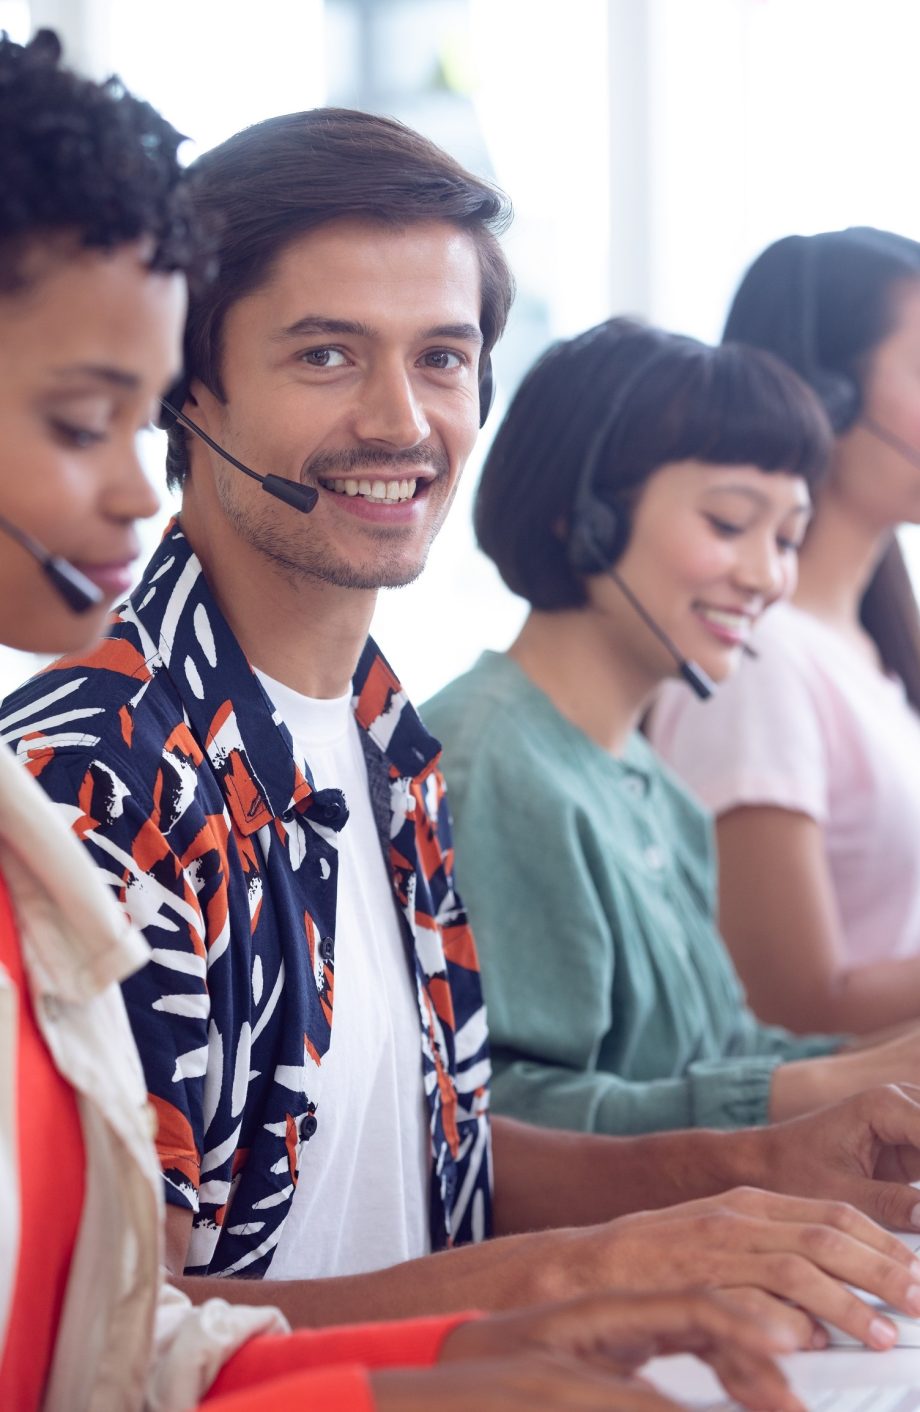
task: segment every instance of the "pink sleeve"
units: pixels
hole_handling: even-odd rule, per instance
[[[682,682],[667,683],[656,703],[648,730],[654,747],[688,787],[716,816],[742,805],[767,805],[804,813],[822,824],[827,820],[829,787],[827,754],[820,713],[820,688],[804,653],[783,642],[778,633],[761,635],[758,640],[759,659],[744,658],[733,676],[719,685],[711,700],[699,702]]]

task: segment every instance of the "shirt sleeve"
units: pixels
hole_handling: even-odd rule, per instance
[[[183,1412],[200,1403],[212,1412],[282,1412],[289,1407],[300,1412],[363,1412],[373,1406],[367,1374],[368,1369],[429,1366],[437,1362],[445,1338],[461,1324],[479,1316],[474,1311],[392,1322],[291,1331],[279,1311],[269,1306],[249,1307],[214,1298],[194,1306],[185,1294],[165,1281],[161,1287],[157,1308],[154,1352],[145,1405],[158,1412]]]
[[[661,692],[648,724],[649,736],[657,751],[711,812],[718,815],[740,806],[771,806],[802,813],[823,824],[828,816],[829,774],[827,734],[822,724],[820,692],[815,674],[798,642],[784,643],[778,629],[758,641],[759,659],[744,659],[732,677],[721,684],[710,700],[700,702],[682,682],[668,683]]]
[[[215,1396],[247,1387],[256,1387],[267,1380],[289,1375],[297,1371],[358,1365],[366,1369],[431,1366],[437,1362],[445,1339],[458,1326],[477,1316],[472,1313],[456,1314],[372,1324],[351,1325],[315,1330],[300,1330],[285,1336],[264,1336],[254,1338],[223,1366],[211,1389],[210,1395]]]
[[[157,1124],[156,1146],[165,1178],[165,1195],[169,1202],[197,1211],[201,1156],[205,1148],[205,1074],[208,1062],[210,1005],[207,985],[206,916],[214,924],[222,907],[226,913],[226,857],[212,821],[203,816],[192,847],[180,859],[163,831],[167,825],[152,795],[162,784],[160,777],[146,786],[132,775],[114,753],[105,760],[63,751],[41,771],[40,784],[60,809],[152,950],[147,965],[123,982],[123,994]]]

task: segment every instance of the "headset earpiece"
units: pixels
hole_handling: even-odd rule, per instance
[[[616,563],[626,546],[629,534],[628,516],[602,500],[591,491],[574,507],[567,540],[569,563],[574,572],[582,576],[594,575],[606,572]]]
[[[834,432],[839,435],[850,429],[859,419],[862,408],[860,389],[854,380],[844,374],[831,372],[818,368],[810,370],[809,380],[823,405]]]
[[[495,393],[495,384],[491,356],[487,355],[481,366],[479,381],[479,423],[480,427],[484,426],[494,401]]]
[[[672,354],[676,342],[671,336],[659,337],[636,367],[627,375],[589,446],[583,462],[573,503],[567,538],[567,552],[569,564],[574,573],[584,576],[610,571],[626,549],[631,529],[631,519],[628,505],[622,497],[617,505],[602,498],[595,487],[602,479],[599,473],[602,459],[609,455],[611,436],[640,383],[655,363]]]

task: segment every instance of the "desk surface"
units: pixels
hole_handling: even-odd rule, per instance
[[[909,1385],[920,1388],[920,1348],[896,1348],[885,1353],[843,1348],[834,1348],[823,1351],[794,1354],[781,1360],[791,1384],[801,1394],[824,1391],[833,1386],[866,1387]],[[710,1369],[691,1357],[681,1356],[668,1359],[657,1359],[648,1365],[646,1373],[662,1390],[688,1406],[706,1406],[724,1394]]]

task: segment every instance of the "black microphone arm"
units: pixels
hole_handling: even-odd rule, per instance
[[[161,404],[166,411],[236,469],[258,482],[263,490],[304,513],[310,513],[316,506],[318,499],[318,490],[272,474],[263,476],[241,462],[209,436],[203,429],[167,400],[161,398]]]
[[[74,612],[82,613],[100,604],[104,596],[100,588],[72,564],[61,556],[52,554],[32,536],[19,528],[4,517],[0,515],[0,528],[18,542],[39,564],[44,574],[61,597]]]
[[[643,622],[661,643],[674,660],[683,679],[700,700],[706,700],[713,696],[716,689],[715,684],[699,665],[684,657],[674,642],[653,618],[635,594],[613,567],[606,571]]]

